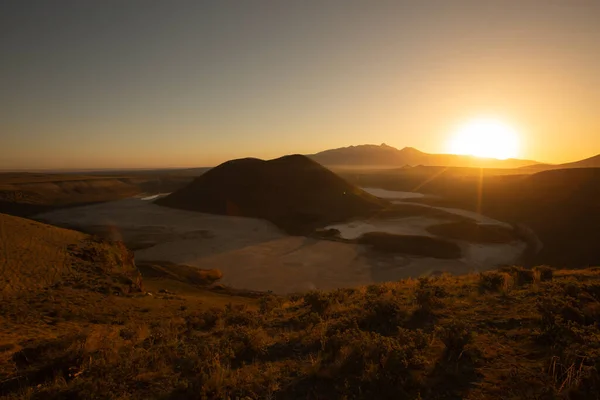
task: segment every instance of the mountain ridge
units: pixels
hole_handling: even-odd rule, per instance
[[[332,166],[414,166],[418,165],[431,166],[466,167],[511,168],[525,167],[540,164],[536,161],[516,159],[511,158],[503,160],[462,155],[426,153],[412,147],[406,147],[399,149],[383,143],[381,145],[367,144],[350,146],[325,150],[308,156],[323,165]]]

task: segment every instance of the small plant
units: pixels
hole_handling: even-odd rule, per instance
[[[262,328],[257,328],[241,327],[236,329],[230,329],[226,332],[225,336],[234,354],[235,362],[251,362],[260,357],[265,355],[272,340]]]
[[[515,286],[522,286],[526,284],[530,284],[534,282],[534,270],[526,269],[522,267],[513,266],[511,267],[506,267],[501,269],[501,272],[505,272],[510,274],[513,277]]]
[[[281,297],[273,295],[267,295],[259,298],[259,310],[261,314],[264,314],[272,312],[275,309],[279,307],[283,304],[283,300]]]
[[[331,304],[331,299],[328,294],[324,293],[320,291],[311,291],[304,295],[304,302],[310,307],[311,311],[317,313],[321,315],[324,314]]]
[[[538,266],[533,268],[534,278],[534,282],[539,282],[552,281],[553,277],[553,269],[547,266]]]
[[[216,327],[223,316],[223,310],[216,308],[212,308],[208,310],[203,312],[190,315],[186,317],[186,322],[189,330],[210,330]]]
[[[570,363],[563,363],[559,356],[554,356],[550,362],[548,369],[548,373],[552,381],[555,390],[558,394],[562,394],[570,390],[578,388],[585,380],[587,373],[587,369],[584,365],[585,357],[583,357]]]
[[[236,305],[228,304],[225,308],[225,313],[224,318],[227,325],[251,326],[255,326],[260,323],[260,319],[258,314],[254,311],[249,311],[245,305]]]
[[[473,338],[473,333],[468,325],[460,321],[452,320],[449,324],[442,326],[437,326],[436,331],[437,335],[444,344],[446,348],[446,354],[449,359],[458,359],[464,351],[466,346],[472,342]]]
[[[408,316],[407,310],[392,296],[388,296],[373,299],[367,302],[367,314],[363,321],[362,326],[367,330],[379,333],[383,335],[392,335],[397,333],[398,327],[404,323]]]
[[[367,286],[366,290],[369,295],[381,296],[389,291],[389,289],[383,285],[379,284],[373,284],[368,286]]]
[[[428,278],[419,278],[419,279],[415,293],[415,301],[423,311],[430,311],[435,308],[441,306],[441,298],[445,297],[448,294],[446,292],[441,286],[434,284],[432,280]]]
[[[487,272],[479,274],[479,285],[480,291],[485,292],[487,291],[492,292],[507,292],[509,288],[510,277],[508,274],[500,272]]]

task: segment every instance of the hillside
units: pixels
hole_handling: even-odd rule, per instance
[[[530,166],[523,167],[522,169],[529,172],[537,172],[551,170],[561,169],[582,168],[600,168],[600,154],[583,160],[568,163],[558,164],[542,164]]]
[[[429,167],[407,169],[396,169],[385,171],[347,173],[342,176],[355,184],[365,187],[381,187],[388,190],[417,191],[442,197],[437,199],[416,199],[411,201],[463,208],[481,213],[500,220],[527,226],[534,230],[544,245],[543,249],[529,259],[529,265],[547,264],[564,267],[577,267],[600,264],[600,249],[597,244],[597,232],[595,227],[600,224],[600,169],[567,169],[547,171],[529,175],[498,176],[485,174],[461,173],[455,170]]]
[[[104,241],[81,233],[59,228],[0,213],[0,397],[21,399],[58,398],[97,398],[103,391],[90,392],[88,387],[85,394],[48,393],[47,389],[72,381],[93,365],[100,366],[102,356],[109,349],[117,351],[121,338],[125,337],[124,325],[138,333],[143,334],[138,328],[147,329],[152,320],[174,318],[185,306],[196,312],[217,306],[255,304],[257,295],[250,293],[237,293],[224,289],[219,292],[207,290],[205,286],[220,278],[220,271],[204,271],[180,265],[166,265],[155,263],[141,264],[139,271],[133,261],[133,254],[120,243]],[[86,355],[84,360],[81,353],[64,355],[61,351],[82,350]],[[140,270],[144,273],[144,284],[141,279]],[[149,294],[142,289],[153,291],[155,295]],[[191,301],[185,301],[189,294]]]
[[[267,161],[256,159],[243,159],[230,161],[212,169],[196,179],[189,185],[157,201],[158,205],[188,210],[217,214],[260,218],[267,219],[288,232],[298,234],[310,233],[315,228],[354,217],[371,215],[384,207],[387,203],[348,183],[324,167],[304,156],[294,155]]]
[[[91,398],[166,399],[228,398],[261,399],[324,399],[339,398],[448,399],[597,398],[600,394],[600,380],[596,368],[600,361],[600,271],[597,267],[576,271],[556,270],[544,266],[530,270],[514,267],[478,274],[412,279],[330,291],[280,296],[264,293],[234,291],[221,286],[205,286],[220,277],[219,271],[208,271],[167,263],[144,263],[135,268],[130,253],[121,244],[101,241],[82,234],[0,214],[0,265],[4,281],[0,315],[0,396],[9,399],[87,399]]]
[[[121,199],[143,193],[151,193],[170,192],[182,187],[192,180],[192,176],[170,172],[163,175],[156,175],[148,172],[143,174],[115,175],[106,174],[102,175],[26,173],[0,173],[0,212],[18,216],[28,216],[54,209]]]
[[[1,297],[6,298],[24,291],[31,293],[57,285],[62,285],[71,282],[83,281],[91,272],[90,268],[100,268],[104,275],[95,281],[96,289],[108,292],[113,290],[112,286],[118,287],[125,282],[127,290],[139,285],[139,273],[133,263],[133,255],[122,245],[103,242],[89,237],[84,234],[0,213],[0,269],[2,277],[0,291]]]
[[[551,398],[592,399],[600,396],[600,381],[596,368],[599,363],[600,272],[597,268],[577,271],[527,270],[511,268],[501,272],[405,281],[284,297],[264,295],[252,302],[233,297],[230,305],[216,305],[207,292],[198,292],[185,285],[150,294],[105,295],[84,289],[58,287],[0,304],[0,395],[12,399],[85,399],[92,398],[167,399],[230,398],[255,399],[496,399]]]
[[[346,147],[335,149],[327,150],[308,156],[323,165],[342,167],[368,167],[419,166],[477,167],[494,168],[516,168],[538,164],[534,161],[511,159],[504,160],[490,159],[449,154],[433,154],[425,153],[411,147],[406,147],[400,150],[382,143],[380,146],[374,145],[363,145]]]

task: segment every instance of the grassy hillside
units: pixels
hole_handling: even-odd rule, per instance
[[[191,181],[193,177],[174,174],[156,175],[146,174],[114,175],[107,174],[101,175],[22,173],[0,173],[0,212],[20,216],[27,216],[57,208],[74,206],[120,199],[143,193],[150,193],[169,192],[179,189]]]
[[[542,268],[534,271],[515,269],[478,275],[412,280],[286,297],[267,296],[242,302],[235,296],[230,305],[214,302],[207,292],[183,285],[149,295],[136,294],[106,295],[82,289],[64,287],[2,303],[0,310],[4,322],[0,344],[0,394],[12,399],[84,399],[95,398],[164,399],[233,398],[256,399],[375,399],[522,399],[557,398],[590,399],[600,395],[600,380],[596,369],[600,362],[600,270],[556,271]]]
[[[140,275],[133,262],[133,254],[121,244],[104,242],[80,233],[0,213],[0,271],[2,277],[0,291],[3,299],[8,299],[26,292],[36,292],[69,282],[82,282],[92,279],[94,288],[106,292],[113,290],[128,291],[139,285]],[[128,287],[124,289],[120,288],[123,284]]]
[[[220,271],[203,271],[184,266],[153,263],[135,266],[131,252],[119,243],[108,242],[76,232],[58,228],[16,217],[0,214],[0,329],[0,398],[44,398],[45,386],[72,380],[79,376],[73,363],[83,362],[82,358],[74,359],[60,355],[62,350],[116,349],[124,324],[134,323],[144,329],[157,320],[176,320],[178,315],[189,308],[195,312],[204,311],[211,307],[223,307],[227,304],[254,306],[261,294],[235,291],[219,287],[209,290],[205,287],[220,278]],[[100,391],[94,393],[89,392],[72,398],[105,398]],[[99,353],[91,354],[86,362],[92,363]],[[55,398],[69,397],[68,392],[61,391]],[[145,275],[143,284],[140,271]]]

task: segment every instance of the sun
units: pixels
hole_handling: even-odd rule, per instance
[[[453,135],[449,143],[449,152],[453,154],[470,155],[485,158],[507,159],[516,157],[519,152],[519,136],[516,130],[510,126],[498,120],[486,118],[479,118],[470,121],[458,128]]]

